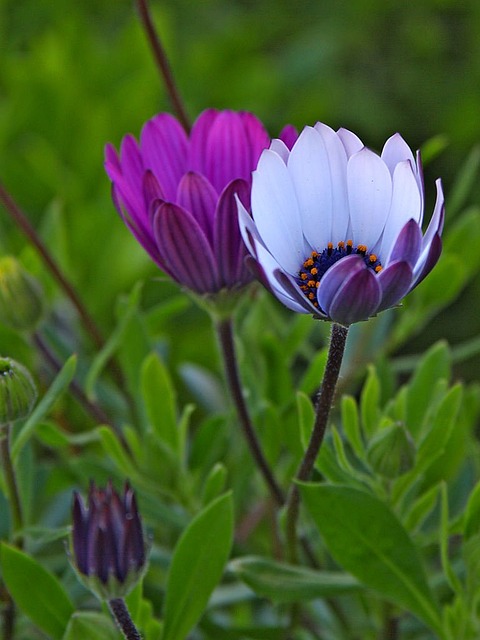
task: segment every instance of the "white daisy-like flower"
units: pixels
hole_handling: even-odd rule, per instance
[[[336,132],[321,122],[312,127],[305,127],[291,151],[279,140],[274,140],[262,154],[253,176],[252,195],[252,217],[238,200],[240,226],[243,238],[251,255],[250,265],[258,277],[282,303],[293,310],[347,326],[367,319],[381,311],[396,305],[432,270],[441,253],[441,236],[444,218],[444,198],[440,179],[436,181],[437,197],[434,211],[426,232],[422,234],[424,207],[424,188],[421,162],[418,152],[416,158],[398,132],[387,140],[380,156],[366,147],[356,135],[344,128]]]

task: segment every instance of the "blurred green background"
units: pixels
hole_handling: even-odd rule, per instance
[[[480,3],[476,0],[424,0],[414,3],[374,0],[301,0],[294,3],[283,0],[206,0],[200,3],[180,0],[150,3],[191,118],[208,106],[254,110],[274,136],[287,121],[299,127],[321,120],[335,127],[344,126],[356,131],[369,146],[379,149],[390,134],[399,130],[414,149],[438,135],[425,173],[428,195],[427,212],[433,209],[433,179],[442,175],[448,200],[456,175],[480,137]],[[156,112],[170,108],[132,2],[101,0],[70,3],[46,0],[2,0],[0,15],[0,179],[31,217],[68,275],[79,287],[96,318],[108,329],[114,323],[113,308],[118,293],[129,291],[138,277],[145,278],[144,305],[175,291],[170,284],[151,281],[159,273],[119,221],[110,200],[110,187],[103,170],[103,146],[108,140],[117,145],[126,131],[138,135],[144,121]],[[477,335],[480,324],[480,289],[477,277],[463,292],[454,307],[449,306],[410,350],[417,351],[444,334],[454,342]],[[39,273],[38,260],[4,213],[0,217],[0,251],[20,254],[25,264]],[[186,330],[208,321],[194,308],[182,321]],[[464,206],[479,201],[480,191],[476,178]],[[457,249],[459,253],[479,251],[474,241]],[[465,361],[463,372],[469,376],[476,371],[475,362]],[[446,221],[452,225],[460,207]]]

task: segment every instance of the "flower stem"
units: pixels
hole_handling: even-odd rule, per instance
[[[10,453],[10,443],[11,425],[8,424],[1,427],[0,440],[0,455],[3,469],[6,488],[8,499],[10,506],[12,522],[12,536],[17,547],[22,549],[23,545],[23,536],[17,534],[23,527],[23,515],[20,497],[16,480],[12,459]]]
[[[316,417],[309,443],[303,459],[296,474],[295,481],[301,482],[309,479],[323,441],[332,404],[345,348],[349,328],[333,323],[331,331],[329,351],[324,375],[318,397],[316,408]],[[292,484],[287,498],[286,511],[286,533],[290,561],[295,562],[297,557],[296,550],[296,543],[297,539],[296,528],[299,510],[300,495],[298,485]]]
[[[175,82],[171,68],[165,51],[154,25],[147,0],[136,0],[139,15],[153,54],[155,62],[159,70],[174,109],[179,120],[188,133],[190,130],[190,122],[186,110]]]
[[[266,483],[273,499],[278,506],[282,506],[285,501],[284,493],[274,476],[269,464],[264,455],[252,424],[242,391],[237,364],[234,344],[232,320],[228,318],[216,322],[216,328],[222,353],[227,380],[243,432],[252,456]]]
[[[134,624],[124,600],[121,598],[115,598],[108,601],[109,608],[120,629],[127,640],[141,640],[141,636]]]

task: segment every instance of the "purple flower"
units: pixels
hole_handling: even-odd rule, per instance
[[[252,279],[244,264],[246,251],[239,231],[235,193],[248,211],[250,204],[251,172],[255,167],[263,149],[268,147],[270,140],[261,122],[251,113],[208,109],[196,119],[189,137],[174,117],[163,112],[147,122],[142,130],[139,143],[129,134],[123,139],[119,155],[111,144],[106,147],[106,171],[113,184],[113,200],[126,225],[160,268],[178,283],[199,294],[215,294],[224,289],[229,290],[243,286]],[[293,143],[295,135],[293,128],[286,128],[284,135],[286,143]]]
[[[253,177],[252,194],[252,219],[240,201],[239,212],[242,234],[252,256],[250,260],[252,269],[273,294],[290,309],[347,326],[395,305],[431,271],[440,256],[444,213],[444,199],[440,180],[436,181],[437,197],[434,211],[426,232],[422,234],[424,206],[424,189],[421,163],[418,152],[416,159],[401,136],[397,133],[387,140],[380,156],[365,147],[356,135],[344,129],[337,132],[318,122],[314,127],[306,127],[290,151],[280,140],[274,140],[269,149],[263,152]]]
[[[146,553],[142,526],[133,491],[127,483],[122,497],[117,493],[109,482],[105,489],[99,488],[92,483],[88,497],[88,506],[85,505],[80,495],[75,491],[73,505],[73,523],[72,536],[73,558],[77,572],[84,583],[101,598],[121,597],[129,591],[142,574],[146,565]]]

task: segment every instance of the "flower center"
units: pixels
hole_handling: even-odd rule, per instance
[[[383,267],[375,254],[367,252],[367,247],[361,244],[354,248],[352,240],[346,242],[340,241],[336,248],[332,243],[328,243],[327,247],[321,252],[313,251],[310,255],[304,262],[301,269],[299,270],[297,280],[301,289],[314,306],[318,306],[316,299],[316,290],[320,285],[321,278],[331,266],[346,256],[356,254],[362,256],[367,267],[371,268],[374,272],[379,273]]]

